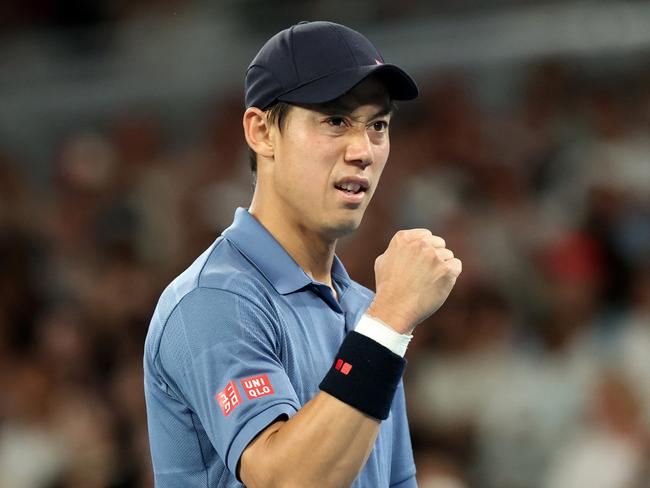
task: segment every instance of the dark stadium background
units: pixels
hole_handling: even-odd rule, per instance
[[[426,227],[445,238],[465,268],[446,306],[418,328],[409,352],[406,385],[412,436],[421,488],[638,488],[650,486],[650,5],[642,1],[343,1],[179,0],[115,1],[30,0],[0,3],[0,488],[119,488],[152,486],[142,385],[142,345],[151,314],[162,288],[228,226],[235,208],[249,203],[251,184],[241,127],[243,71],[267,36],[302,19],[342,21],[366,34],[385,54],[416,75],[423,94],[419,102],[402,104],[391,130],[392,152],[379,189],[358,233],[340,243],[339,253],[353,278],[372,288],[374,260],[399,228]]]

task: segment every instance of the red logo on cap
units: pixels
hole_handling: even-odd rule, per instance
[[[223,412],[224,416],[228,416],[235,408],[241,404],[241,397],[234,382],[230,381],[223,390],[219,392],[215,395],[215,399],[216,399]]]
[[[264,375],[254,376],[240,380],[242,386],[249,400],[251,400],[273,394],[274,390],[267,375],[263,374]]]

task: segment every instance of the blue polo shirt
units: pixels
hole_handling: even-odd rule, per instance
[[[333,283],[339,297],[338,302],[327,286],[311,279],[257,220],[246,209],[238,208],[232,225],[186,270],[164,290],[156,307],[146,339],[144,360],[145,388],[149,435],[156,487],[243,487],[235,474],[243,450],[258,433],[279,417],[289,418],[319,392],[318,385],[329,369],[347,332],[352,329],[373,298],[372,292],[350,279],[340,260],[335,258],[332,269]],[[382,422],[374,448],[365,466],[352,486],[356,488],[416,487],[415,470],[406,414],[403,386],[400,382],[388,419]]]

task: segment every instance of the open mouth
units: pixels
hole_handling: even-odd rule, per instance
[[[337,189],[351,195],[361,193],[367,191],[361,184],[347,183],[340,184],[334,185]]]
[[[370,184],[368,179],[364,177],[358,176],[350,176],[342,178],[333,185],[339,190],[346,193],[351,194],[356,194],[368,191]]]
[[[351,205],[355,208],[364,201],[366,192],[369,190],[370,186],[369,182],[366,178],[360,177],[347,177],[338,181],[334,186],[335,188],[343,198],[347,205]]]

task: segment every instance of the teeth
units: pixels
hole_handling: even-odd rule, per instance
[[[358,192],[361,187],[361,185],[360,184],[350,183],[345,183],[340,185],[339,186],[339,187],[345,190],[351,191],[355,193]]]

